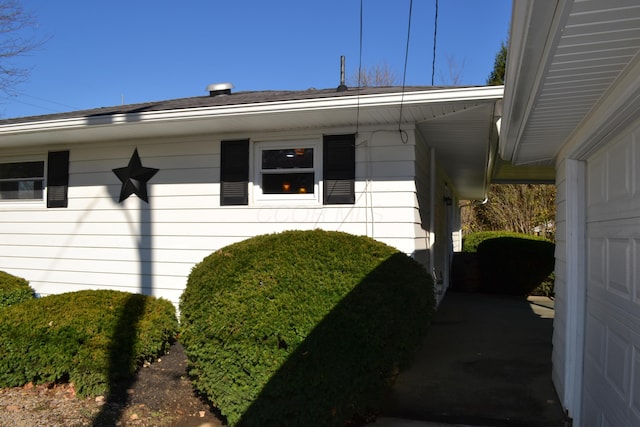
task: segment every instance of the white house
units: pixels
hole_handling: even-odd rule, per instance
[[[555,169],[557,186],[556,309],[553,342],[553,379],[561,399],[576,426],[640,426],[640,4],[637,0],[557,0],[513,1],[513,9],[499,150],[502,159],[511,163],[512,178],[517,175],[517,165],[523,166],[529,175],[544,176]]]
[[[212,85],[210,96],[206,96],[0,121],[0,269],[27,279],[40,295],[94,288],[108,288],[162,296],[177,303],[193,266],[207,255],[223,246],[260,234],[292,229],[328,229],[373,237],[414,257],[440,280],[440,294],[448,285],[451,250],[460,243],[458,199],[484,199],[490,176],[490,152],[495,153],[502,87],[399,87],[334,90],[235,92],[227,85]]]

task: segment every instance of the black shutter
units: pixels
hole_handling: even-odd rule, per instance
[[[355,135],[350,134],[346,135],[324,135],[324,145],[323,160],[324,166],[323,170],[324,192],[324,204],[355,204]]]
[[[69,151],[48,152],[47,173],[47,208],[66,208],[68,204],[69,162]]]
[[[220,205],[248,205],[249,156],[249,140],[237,140],[233,141],[221,141],[221,192]]]

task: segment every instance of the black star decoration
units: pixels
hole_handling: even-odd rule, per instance
[[[113,169],[113,171],[122,183],[119,201],[120,203],[126,199],[132,194],[136,194],[139,198],[148,203],[147,182],[157,173],[159,169],[143,167],[138,152],[136,148],[127,166],[125,167]]]

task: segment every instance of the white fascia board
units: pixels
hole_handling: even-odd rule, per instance
[[[54,120],[25,122],[0,126],[0,135],[13,135],[26,132],[38,132],[58,130],[70,130],[76,128],[90,128],[106,127],[121,124],[129,124],[144,123],[179,120],[190,120],[203,118],[247,116],[271,113],[299,112],[332,109],[363,108],[371,107],[450,102],[501,99],[503,95],[503,86],[483,86],[476,87],[421,91],[399,92],[388,94],[358,95],[337,97],[233,105],[155,111],[151,111],[139,113],[107,114],[103,116],[66,118]],[[88,121],[92,119],[99,123],[101,118],[108,119],[108,123],[100,124],[92,124]]]

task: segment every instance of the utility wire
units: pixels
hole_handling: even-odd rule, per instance
[[[431,86],[435,85],[434,84],[435,69],[436,53],[436,45],[437,33],[438,11],[438,0],[435,0],[435,12],[434,29],[433,48],[432,69]]]
[[[31,98],[36,100],[51,104],[55,104],[72,110],[78,108],[70,105],[54,101],[39,97],[26,94],[20,94],[20,95],[0,97],[0,99],[5,100],[10,102],[29,106],[55,113],[58,113],[64,111],[59,108],[54,108],[42,105],[29,102],[19,99],[23,97]]]
[[[402,91],[399,116],[398,129],[401,135],[401,139],[403,143],[406,143],[406,135],[403,136],[403,133],[401,128],[403,108],[403,104],[404,96],[406,81],[407,68],[409,51],[411,28],[412,12],[412,6],[413,0],[410,0],[409,5],[409,10],[408,25],[405,55],[404,67],[403,74]]]
[[[358,93],[357,94],[356,122],[356,129],[355,133],[357,138],[359,127],[360,101],[360,91],[362,72],[362,64],[363,42],[363,0],[360,0],[359,33],[359,61],[358,66],[357,89]]]

